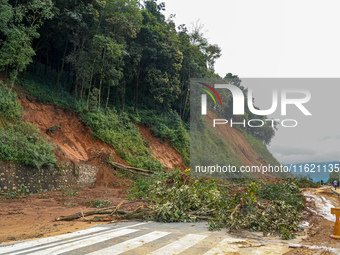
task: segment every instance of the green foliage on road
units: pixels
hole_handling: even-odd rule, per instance
[[[243,183],[240,180],[237,185],[228,184],[226,188],[221,187],[212,179],[207,180],[199,179],[191,179],[189,175],[178,171],[168,173],[155,173],[151,180],[137,181],[135,187],[129,192],[136,198],[142,198],[151,201],[149,205],[153,212],[149,219],[160,221],[169,222],[185,222],[189,221],[193,222],[201,219],[205,219],[209,220],[209,230],[226,228],[230,231],[234,231],[245,229],[256,232],[263,232],[264,235],[272,234],[276,234],[280,235],[282,239],[290,239],[294,238],[294,232],[298,230],[298,224],[302,221],[303,197],[295,180],[282,180],[281,182],[271,183],[259,180],[253,181],[249,180]]]

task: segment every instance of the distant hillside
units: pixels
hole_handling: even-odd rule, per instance
[[[251,135],[229,126],[229,124],[225,125],[217,125],[216,128],[212,128],[213,119],[219,119],[220,117],[212,111],[208,110],[207,115],[203,117],[203,121],[196,126],[191,126],[191,160],[194,162],[201,162],[205,165],[214,165],[218,162],[223,162],[224,165],[232,165],[237,167],[238,170],[241,166],[268,166],[269,163],[272,166],[277,166],[281,164],[274,158],[265,145]],[[267,178],[276,177],[272,174],[267,174],[257,173],[251,174],[239,173],[231,177],[250,177]],[[222,174],[220,177],[226,176]]]

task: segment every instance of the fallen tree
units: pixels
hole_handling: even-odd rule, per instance
[[[135,188],[130,191],[135,201],[125,202],[114,207],[61,217],[56,220],[70,220],[82,218],[92,215],[99,215],[90,220],[101,221],[110,221],[118,219],[135,219],[152,220],[166,222],[194,222],[200,220],[208,220],[210,230],[226,228],[230,231],[236,231],[240,229],[248,229],[252,231],[261,231],[264,235],[273,234],[278,234],[284,239],[294,238],[294,234],[301,219],[303,205],[303,197],[294,180],[287,180],[275,183],[271,183],[260,180],[253,181],[249,180],[243,184],[240,182],[236,190],[235,185],[223,185],[219,188],[215,180],[191,179],[190,176],[179,171],[154,173],[151,179],[140,179],[135,183]],[[139,205],[135,210],[129,211],[120,210],[120,207],[127,203],[135,203],[137,202],[147,202],[147,206]]]

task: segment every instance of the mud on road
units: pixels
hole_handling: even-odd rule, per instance
[[[340,196],[332,192],[329,187],[323,187],[319,189],[303,189],[303,193],[306,198],[305,204],[305,208],[303,216],[304,220],[307,222],[306,235],[307,235],[301,242],[301,244],[316,249],[304,248],[295,248],[288,252],[289,255],[298,254],[339,254],[333,249],[340,250],[340,240],[335,240],[329,237],[333,233],[335,218],[335,216],[331,214],[331,207],[340,207]]]

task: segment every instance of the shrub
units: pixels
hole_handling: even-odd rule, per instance
[[[74,101],[74,97],[67,91],[63,88],[59,88],[58,94],[56,94],[55,89],[55,79],[53,79],[53,74],[51,78],[46,77],[42,77],[32,74],[34,73],[27,72],[26,76],[27,76],[25,80],[19,79],[20,82],[27,91],[41,102],[46,103],[51,103],[62,107],[68,109],[74,109],[75,112],[81,113],[86,111],[86,102],[78,101]]]
[[[18,162],[33,166],[39,168],[44,167],[42,166],[51,167],[56,164],[56,159],[53,153],[54,147],[43,138],[39,136],[39,132],[36,126],[32,124],[24,122],[19,122],[15,125],[9,124],[7,128],[0,128],[0,158],[7,161],[14,162]]]
[[[22,107],[20,105],[16,100],[16,95],[15,93],[11,93],[10,89],[4,84],[0,80],[0,115],[2,116],[8,120],[15,120],[19,119],[23,111]]]
[[[161,163],[152,157],[149,150],[144,145],[142,137],[135,126],[130,121],[127,115],[123,113],[119,114],[113,110],[109,110],[105,113],[101,112],[93,112],[85,114],[81,116],[83,120],[92,130],[95,136],[114,147],[118,155],[132,165],[136,167],[152,170],[157,170],[165,168]]]
[[[139,110],[138,114],[134,113],[130,108],[130,118],[139,124],[143,124],[151,127],[151,132],[153,136],[163,138],[169,141],[170,145],[174,147],[178,151],[182,157],[185,165],[190,165],[190,139],[189,132],[186,127],[184,123],[179,116],[176,111],[170,110],[166,112],[160,113],[154,110]]]
[[[283,201],[287,204],[291,205],[299,209],[300,211],[304,207],[303,200],[303,196],[300,191],[298,185],[298,183],[296,179],[291,179],[293,180],[287,180],[281,183],[279,183],[263,182],[259,190],[259,196],[263,199],[274,201],[275,200],[279,200]]]
[[[318,182],[314,182],[312,178],[309,176],[298,175],[297,177],[296,175],[297,180],[298,180],[297,184],[299,188],[316,188],[320,187],[319,183]],[[321,185],[323,185],[323,180],[321,180]]]

